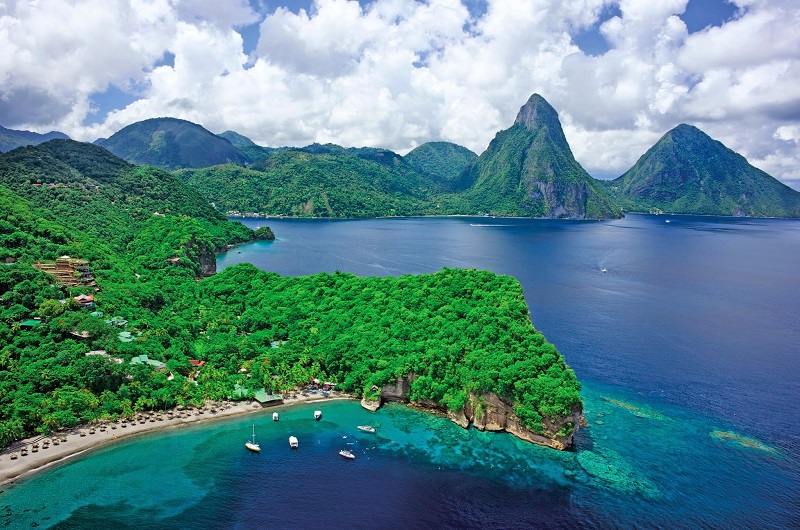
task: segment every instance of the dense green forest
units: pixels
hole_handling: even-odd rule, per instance
[[[580,407],[579,383],[556,349],[532,327],[520,284],[512,278],[482,271],[446,269],[436,274],[393,278],[362,278],[342,273],[286,278],[242,264],[201,280],[208,252],[259,236],[240,224],[226,221],[195,192],[169,174],[156,169],[131,166],[93,145],[56,141],[0,155],[0,237],[4,262],[0,271],[0,446],[27,435],[89,421],[231,396],[236,385],[284,392],[315,377],[337,382],[339,388],[362,396],[400,376],[415,374],[410,398],[435,401],[457,411],[470,393],[496,392],[510,403],[528,429],[550,436],[548,420],[561,418]],[[51,276],[30,266],[38,260],[52,260],[64,254],[88,260],[98,286],[63,287]],[[163,371],[129,361],[142,353],[167,365]],[[93,294],[95,307],[81,307],[71,299],[79,294]],[[189,363],[190,358],[207,361],[199,371]],[[90,351],[105,351],[107,356],[85,354]]]
[[[175,174],[198,191],[221,211],[246,213],[255,212],[276,215],[345,218],[465,213],[470,210],[462,198],[446,193],[447,184],[432,176],[418,172],[398,155],[390,151],[377,149],[347,149],[337,146],[312,145],[302,149],[281,150],[246,167],[231,164],[206,168],[180,171]]]
[[[444,182],[451,183],[458,180],[470,162],[478,158],[478,155],[466,148],[450,142],[427,142],[410,151],[404,158],[406,162],[419,171],[435,176]]]

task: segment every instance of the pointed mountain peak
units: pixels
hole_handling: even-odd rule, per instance
[[[520,109],[514,124],[525,126],[528,130],[535,130],[539,128],[542,123],[549,124],[554,123],[558,123],[560,129],[560,124],[557,111],[539,94],[533,94],[525,104]]]
[[[679,124],[664,134],[660,140],[651,149],[667,148],[668,149],[678,149],[679,151],[692,150],[716,150],[721,149],[728,150],[725,146],[695,126],[684,124]]]
[[[676,126],[666,134],[675,138],[707,138],[711,139],[708,135],[698,128],[694,126],[682,123]]]

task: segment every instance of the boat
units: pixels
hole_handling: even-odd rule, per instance
[[[314,410],[314,416],[315,420],[319,421],[320,420],[322,416],[322,412],[320,410],[316,410],[315,412]]]
[[[348,459],[355,459],[355,455],[349,450],[344,449],[339,451],[339,454],[344,457]]]
[[[601,272],[606,273],[607,271],[607,269],[606,268],[603,268],[602,267]]]
[[[276,412],[274,412],[272,416],[273,421],[279,421],[279,414]]]
[[[356,427],[361,431],[371,433],[375,433],[376,431],[377,430],[373,427],[368,425],[360,425]]]
[[[254,424],[253,426],[252,436],[251,440],[250,440],[245,443],[245,447],[249,450],[255,452],[260,452],[260,446],[255,441]]]
[[[290,436],[289,439],[289,444],[292,449],[294,449],[298,448],[298,440],[296,437],[292,436]]]

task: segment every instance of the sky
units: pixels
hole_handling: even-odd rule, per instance
[[[388,148],[403,154],[426,141],[450,141],[482,153],[497,132],[511,126],[520,107],[536,92],[556,108],[576,159],[596,178],[619,177],[666,132],[680,123],[692,124],[746,157],[750,163],[800,190],[800,3],[796,0],[211,0],[0,0],[0,126],[43,132],[59,130],[78,140],[92,141],[146,118],[170,116],[193,121],[216,133],[233,130],[264,146],[300,146],[315,142]]]

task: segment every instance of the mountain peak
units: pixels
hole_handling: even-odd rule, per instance
[[[167,170],[171,170],[192,167],[201,167],[229,163],[246,163],[246,157],[228,140],[212,133],[200,125],[189,121],[170,117],[148,119],[128,125],[107,139],[97,143],[116,155],[132,163],[143,165],[152,165]]]
[[[554,122],[558,122],[558,113],[543,97],[538,94],[534,93],[524,105],[520,109],[515,121],[515,125],[522,125],[531,130],[536,130],[544,123],[549,124]]]
[[[631,211],[649,211],[656,210],[688,214],[769,217],[800,217],[800,194],[748,163],[745,158],[696,127],[681,123],[669,131],[637,161],[635,165],[609,186],[622,202],[624,207]]]

